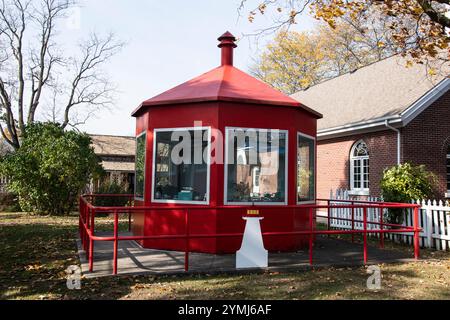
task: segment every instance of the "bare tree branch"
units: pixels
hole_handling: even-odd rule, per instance
[[[54,63],[59,63],[61,59],[52,55],[50,52],[51,43],[50,42],[54,29],[55,19],[61,16],[62,13],[69,8],[71,2],[67,1],[61,2],[60,4],[54,5],[54,0],[45,0],[43,14],[40,16],[35,17],[36,22],[41,26],[41,42],[38,63],[31,68],[31,79],[33,88],[32,89],[27,123],[32,123],[35,117],[35,113],[40,101],[43,87],[47,82],[50,76],[52,68]],[[35,86],[35,79],[37,83]]]
[[[118,52],[122,48],[124,44],[116,40],[114,34],[110,33],[106,38],[102,39],[93,33],[90,39],[81,46],[83,52],[80,60],[74,60],[75,74],[70,90],[70,94],[64,112],[64,120],[61,126],[66,127],[70,121],[70,111],[76,106],[86,104],[96,107],[100,106],[105,107],[111,105],[113,101],[111,95],[116,89],[112,87],[107,78],[102,78],[94,71]]]
[[[65,57],[56,39],[59,23],[76,4],[76,0],[0,0],[0,133],[5,140],[16,149],[20,147],[21,136],[25,135],[25,126],[34,122],[40,112],[44,114],[53,107],[52,120],[57,121],[58,108],[62,108],[60,121],[63,128],[70,126],[70,114],[73,108],[80,113],[84,112],[90,117],[95,111],[112,106],[115,88],[107,76],[102,74],[102,67],[123,47],[123,43],[116,40],[112,34],[104,38],[93,35],[80,46],[81,51],[80,56]],[[24,99],[30,99],[26,106]],[[39,106],[46,105],[46,109]]]

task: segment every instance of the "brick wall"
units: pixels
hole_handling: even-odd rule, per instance
[[[387,130],[379,132],[355,135],[350,136],[319,141],[317,163],[318,168],[317,177],[317,188],[318,198],[329,198],[330,189],[342,188],[349,189],[350,185],[349,172],[350,172],[349,161],[350,152],[354,144],[360,140],[364,140],[369,149],[370,157],[370,173],[369,177],[370,183],[370,195],[375,196],[380,196],[379,182],[382,176],[383,170],[396,164],[397,159],[397,133],[391,130]]]
[[[450,91],[449,91],[435,102],[412,121],[402,130],[403,138],[403,160],[412,162],[418,164],[425,164],[429,170],[433,171],[438,177],[438,182],[436,186],[435,197],[439,199],[443,198],[447,190],[446,183],[446,157],[447,149],[450,144]]]
[[[330,189],[342,188],[349,189],[350,185],[349,172],[349,157],[352,146],[361,139],[367,143],[370,154],[370,194],[375,197],[380,195],[379,183],[384,169],[393,166],[397,163],[397,133],[391,130],[386,130],[377,132],[323,140],[318,142],[317,175],[317,192],[319,198],[329,198]],[[402,161],[408,161],[418,164],[424,164],[437,175],[439,180],[436,189],[436,198],[443,198],[446,191],[446,155],[447,149],[450,144],[450,90],[429,107],[404,128],[401,129],[402,135]]]

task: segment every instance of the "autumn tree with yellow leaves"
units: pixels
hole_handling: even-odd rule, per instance
[[[372,19],[348,21],[341,18],[332,29],[327,24],[320,24],[313,30],[309,32],[280,31],[256,60],[250,70],[253,75],[277,89],[288,94],[292,94],[325,80],[357,69],[361,67],[385,58],[401,50],[393,43],[392,34],[386,26],[386,21],[373,16]]]
[[[248,10],[248,18],[251,23],[260,15],[264,15],[271,11],[273,19],[273,25],[261,31],[262,33],[282,29],[297,23],[302,15],[309,12],[314,17],[325,22],[332,28],[337,28],[339,19],[345,17],[356,21],[373,9],[381,15],[389,21],[387,27],[392,31],[392,37],[397,47],[401,49],[403,55],[407,55],[414,61],[420,63],[429,58],[436,58],[450,60],[450,52],[449,47],[450,39],[449,35],[450,21],[450,0],[325,0],[256,0],[257,8],[249,8],[251,0],[242,0],[240,10]]]

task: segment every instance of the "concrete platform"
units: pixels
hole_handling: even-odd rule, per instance
[[[120,241],[118,253],[118,274],[123,275],[148,274],[162,275],[169,274],[184,274],[184,252],[166,251],[147,249],[142,248],[136,241]],[[315,241],[313,262],[315,267],[336,266],[352,266],[363,265],[363,244],[354,244],[348,241],[332,239],[322,236]],[[83,275],[89,278],[112,275],[113,265],[113,242],[95,241],[94,271],[90,274],[85,252],[81,248],[80,241],[77,241]],[[189,260],[189,273],[240,272],[235,267],[235,254],[225,255],[218,255],[194,253],[190,253]],[[308,250],[291,253],[269,253],[269,270],[281,270],[306,269],[310,268]],[[370,246],[368,252],[369,259],[368,264],[403,262],[413,261],[412,254],[408,254],[403,251],[396,250],[380,249],[376,247]]]

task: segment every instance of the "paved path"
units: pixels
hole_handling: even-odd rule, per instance
[[[120,241],[118,255],[118,273],[123,275],[140,274],[175,274],[184,273],[184,252],[165,251],[145,249],[134,241]],[[353,244],[348,241],[332,239],[325,237],[317,237],[314,248],[314,266],[354,266],[363,264],[363,249],[362,244]],[[210,273],[219,272],[236,272],[235,265],[235,254],[221,255],[190,253],[190,258],[189,268],[190,272]],[[95,241],[94,272],[89,273],[85,252],[80,247],[80,240],[78,246],[83,274],[87,277],[98,277],[112,275],[113,242]],[[309,254],[307,249],[293,253],[269,253],[269,270],[309,269]],[[396,250],[380,249],[376,247],[370,246],[368,252],[370,264],[413,261],[412,256],[402,251]]]

